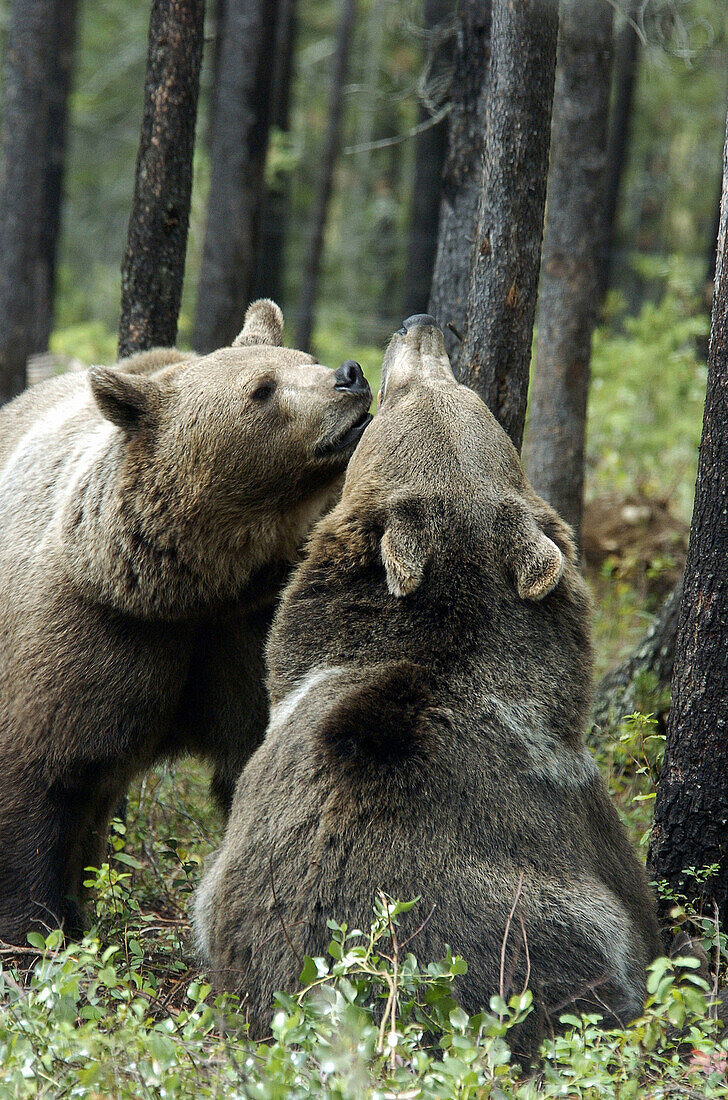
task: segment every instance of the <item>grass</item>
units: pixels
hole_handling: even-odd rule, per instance
[[[451,982],[468,960],[421,960],[397,947],[396,928],[402,905],[382,896],[372,899],[372,928],[357,932],[332,923],[328,957],[305,962],[303,993],[280,996],[271,1008],[271,1039],[263,1045],[247,1042],[244,1016],[231,998],[216,998],[194,959],[187,908],[203,861],[219,839],[221,823],[208,798],[205,768],[191,760],[147,774],[130,792],[126,821],[113,824],[107,864],[88,874],[96,899],[96,923],[85,943],[63,946],[57,933],[33,938],[18,968],[0,953],[0,1100],[12,1097],[271,1097],[327,1097],[417,1100],[430,1098],[647,1097],[727,1097],[728,1042],[723,1039],[712,1002],[715,983],[725,981],[726,939],[713,914],[701,915],[684,896],[672,898],[672,921],[701,938],[711,964],[708,983],[693,960],[658,960],[649,974],[649,996],[644,1016],[626,1028],[606,1031],[595,1017],[566,1019],[566,1034],[545,1044],[542,1063],[535,1074],[515,1065],[508,1046],[509,1029],[531,1009],[528,990],[506,1002],[497,995],[478,1017],[468,1018],[451,998]],[[594,348],[587,493],[668,493],[679,516],[689,518],[705,375],[694,345],[707,324],[677,287],[618,332],[598,331]],[[639,850],[645,850],[664,740],[650,715],[628,715],[595,751],[623,820]],[[645,591],[609,567],[593,578],[597,597],[595,633],[600,672],[633,645],[649,621]],[[346,330],[334,325],[317,333],[318,357],[333,366],[352,355],[361,361],[374,388],[381,351],[350,344]],[[91,329],[56,335],[54,348],[108,362],[114,341]],[[712,870],[695,871],[697,895],[701,878]]]

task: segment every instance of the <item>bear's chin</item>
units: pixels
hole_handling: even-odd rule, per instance
[[[319,444],[316,449],[316,458],[342,457],[347,456],[354,450],[365,430],[373,418],[370,413],[366,412],[361,415],[340,434],[333,438]]]

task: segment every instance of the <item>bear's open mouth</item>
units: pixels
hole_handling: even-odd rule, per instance
[[[360,416],[346,429],[339,435],[328,441],[321,443],[317,448],[318,457],[324,457],[342,452],[354,447],[358,442],[365,429],[373,418],[370,413],[366,412]]]

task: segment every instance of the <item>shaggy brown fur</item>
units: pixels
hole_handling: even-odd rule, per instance
[[[382,411],[365,433],[349,467],[341,501],[318,525],[277,611],[268,649],[271,718],[266,737],[239,780],[224,842],[198,892],[195,923],[202,952],[218,986],[244,994],[255,1034],[267,1031],[273,991],[297,986],[300,956],[326,954],[328,917],[367,928],[376,891],[423,902],[408,916],[410,931],[435,907],[411,948],[424,960],[443,956],[447,943],[469,962],[456,994],[469,1013],[482,1009],[499,990],[501,946],[516,899],[505,952],[504,993],[520,992],[528,978],[537,1006],[520,1031],[519,1046],[528,1053],[565,1010],[594,1010],[611,1020],[633,1018],[643,1006],[645,966],[659,949],[655,913],[645,879],[582,737],[590,701],[590,608],[568,528],[527,483],[514,448],[478,396],[454,381],[439,329],[422,322],[394,336],[385,357]]]
[[[252,305],[236,345],[200,359],[153,355],[132,364],[138,373],[101,368],[48,380],[0,411],[0,939],[22,944],[28,928],[60,921],[77,930],[84,867],[101,861],[109,819],[133,775],[162,757],[192,749],[214,764],[214,792],[228,806],[236,778],[266,728],[263,654],[274,600],[310,527],[340,492],[341,476],[365,423],[371,395],[361,375],[354,389],[308,355],[281,347],[282,318],[277,306],[265,301]]]

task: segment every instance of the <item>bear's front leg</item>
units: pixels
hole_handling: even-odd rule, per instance
[[[251,755],[263,740],[268,720],[268,701],[265,686],[265,646],[273,615],[273,606],[225,617],[200,629],[191,663],[188,683],[182,699],[176,725],[184,742],[180,747],[202,756],[212,765],[211,793],[226,817],[230,809],[237,779]]]
[[[12,787],[12,799],[0,807],[0,941],[15,946],[26,946],[28,931],[47,932],[64,924],[67,915],[63,895],[62,869],[65,864],[65,847],[73,826],[59,806],[54,805],[48,794],[34,786],[29,789],[18,776],[19,782]]]

